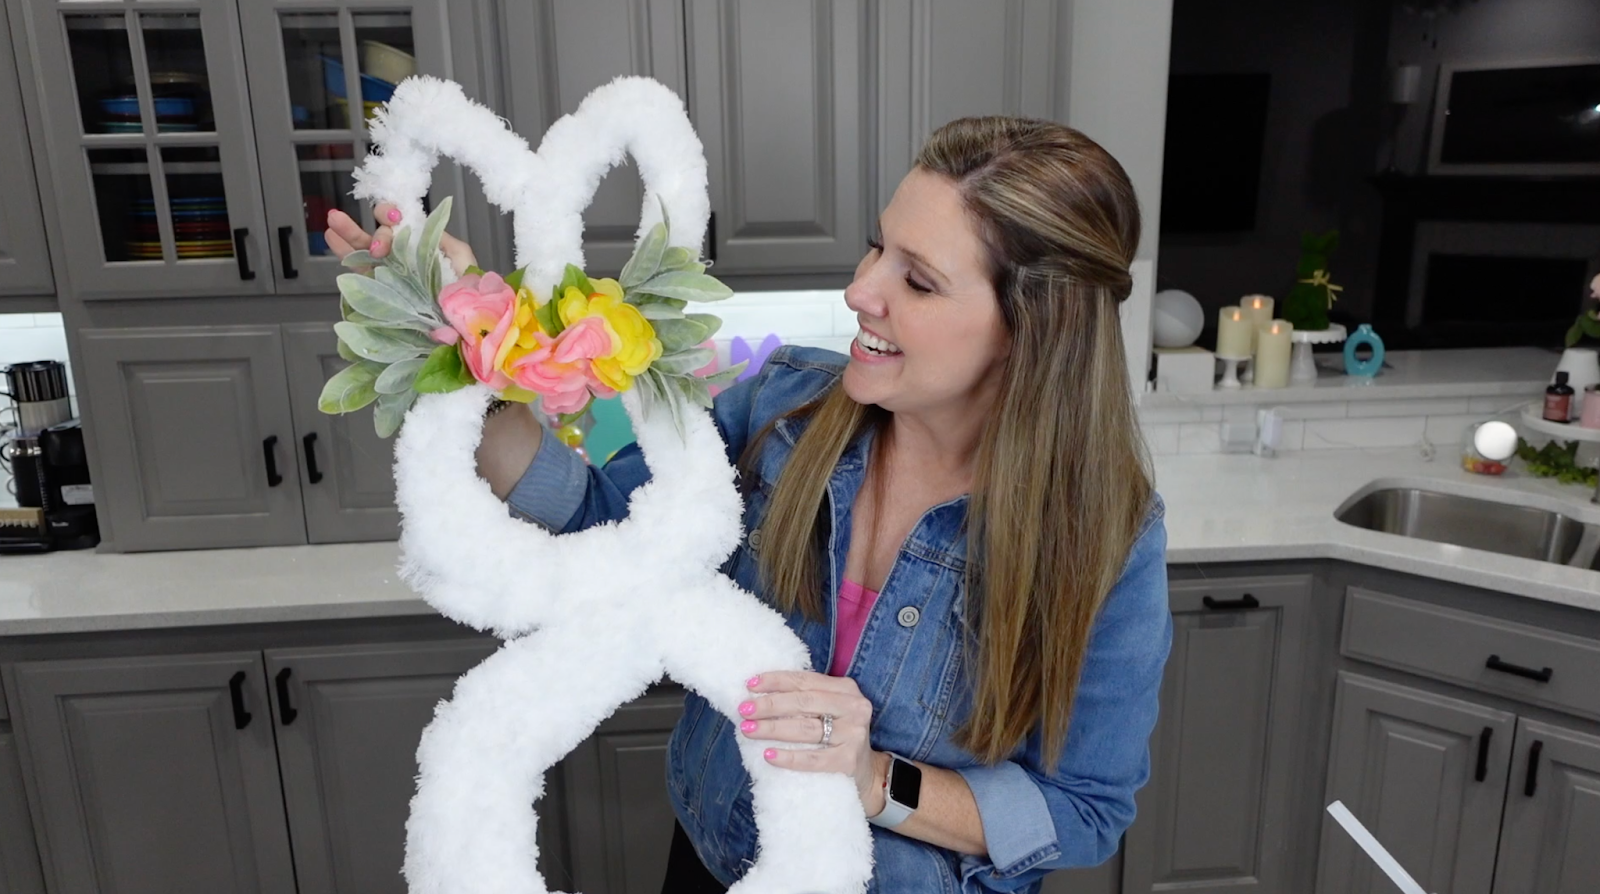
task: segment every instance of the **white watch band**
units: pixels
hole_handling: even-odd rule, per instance
[[[893,829],[900,825],[914,813],[913,809],[892,799],[890,792],[896,762],[905,760],[897,755],[890,754],[891,763],[883,784],[884,800],[883,810],[873,816],[867,817],[868,822],[884,828]]]

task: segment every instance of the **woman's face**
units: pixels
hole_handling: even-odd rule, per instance
[[[850,349],[851,359],[844,373],[844,387],[852,399],[897,413],[984,409],[995,399],[1010,340],[988,272],[987,251],[966,211],[958,189],[948,178],[915,168],[898,187],[845,295],[847,305],[856,312],[861,330]]]

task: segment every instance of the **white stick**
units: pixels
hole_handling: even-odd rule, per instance
[[[1352,838],[1386,874],[1404,894],[1427,894],[1423,888],[1415,881],[1352,813],[1338,800],[1328,806],[1327,810]]]

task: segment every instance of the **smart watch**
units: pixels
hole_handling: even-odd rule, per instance
[[[919,804],[922,770],[910,761],[896,754],[889,753],[891,763],[885,779],[885,806],[876,816],[868,817],[868,821],[881,827],[893,829],[901,824],[915,812]]]

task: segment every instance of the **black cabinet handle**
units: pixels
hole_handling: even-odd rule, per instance
[[[244,708],[243,686],[247,679],[247,674],[243,671],[238,671],[232,677],[229,684],[233,715],[236,730],[243,730],[248,726],[253,716]]]
[[[1481,783],[1486,779],[1488,764],[1489,745],[1493,732],[1493,728],[1485,726],[1480,734],[1474,780]]]
[[[1522,677],[1544,683],[1549,682],[1553,675],[1553,668],[1547,667],[1538,670],[1502,661],[1498,655],[1491,655],[1487,660],[1485,668]]]
[[[1259,601],[1250,594],[1245,594],[1238,600],[1220,600],[1214,599],[1210,596],[1203,596],[1202,603],[1207,609],[1218,610],[1228,610],[1255,609],[1260,607]]]
[[[315,445],[317,438],[317,432],[310,432],[302,437],[303,448],[306,460],[309,484],[318,484],[324,477],[318,468],[315,453]]]
[[[298,277],[298,270],[293,266],[292,251],[293,226],[283,226],[278,228],[278,233],[283,274],[285,279],[294,279]]]
[[[240,279],[247,281],[255,279],[256,274],[250,267],[247,251],[246,240],[248,233],[248,228],[235,228],[233,234],[235,255]]]
[[[708,243],[707,254],[707,260],[714,264],[717,258],[717,240],[716,217],[715,212],[711,211],[709,217],[708,222],[707,239]]]
[[[298,711],[290,705],[288,684],[291,674],[291,668],[285,667],[278,672],[275,679],[280,712],[280,720],[282,725],[287,726],[292,724],[298,715]]]
[[[275,448],[278,439],[275,434],[264,439],[263,444],[263,453],[267,474],[268,487],[277,487],[282,483],[283,479],[277,468],[275,453]]]
[[[1533,797],[1536,791],[1537,783],[1538,767],[1543,745],[1542,741],[1536,740],[1531,745],[1529,751],[1527,776],[1525,781],[1524,794],[1528,797]]]

